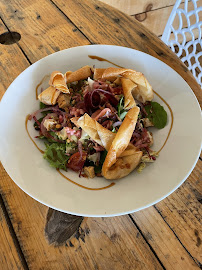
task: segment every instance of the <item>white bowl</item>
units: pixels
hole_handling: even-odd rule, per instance
[[[158,202],[170,194],[182,184],[192,171],[198,159],[200,153],[202,128],[200,107],[192,91],[185,81],[171,68],[159,60],[145,53],[124,47],[105,45],[91,45],[72,48],[55,53],[44,58],[32,65],[16,78],[5,93],[0,105],[0,121],[1,125],[0,132],[0,155],[3,165],[10,176],[20,188],[32,197],[42,203],[55,209],[72,214],[97,217],[102,216],[112,216],[121,215],[137,211],[152,205]],[[148,165],[140,175],[135,171],[125,178],[113,182],[117,183],[112,187],[104,190],[94,191],[83,189],[71,183],[58,174],[56,170],[50,167],[47,161],[43,159],[42,155],[33,144],[25,131],[25,121],[26,115],[31,113],[38,109],[39,103],[35,98],[35,88],[44,76],[57,69],[63,72],[70,70],[75,70],[85,65],[96,65],[96,67],[108,67],[113,65],[108,63],[90,59],[87,55],[95,55],[109,60],[121,66],[143,72],[155,91],[165,99],[172,109],[174,116],[173,128],[166,144],[155,163]],[[168,114],[168,122],[166,127],[161,130],[153,129],[154,139],[153,149],[159,150],[166,139],[171,123],[171,116],[167,106],[155,95],[154,100],[163,105]],[[77,174],[69,170],[66,174],[69,178],[88,187],[102,187],[112,183],[103,178],[88,179],[84,178],[79,178]],[[32,137],[35,133],[32,122],[28,126]],[[42,147],[42,142],[35,141]]]

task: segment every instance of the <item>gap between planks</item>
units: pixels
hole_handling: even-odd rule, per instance
[[[128,215],[132,222],[139,232],[143,238],[144,240],[147,244],[154,255],[164,270],[166,270],[165,266],[163,264],[159,258],[155,251],[150,244],[143,233],[140,228],[135,221],[131,215],[130,214]]]
[[[191,254],[183,244],[175,232],[171,227],[167,221],[166,221],[156,205],[153,205],[153,206],[157,212],[161,217],[172,232],[175,236],[178,241],[179,241],[181,245],[185,250],[191,258],[196,264],[198,266],[201,268],[202,266],[200,262],[191,255]]]
[[[23,54],[30,65],[32,65],[32,62],[31,62],[26,54],[18,42],[16,43],[19,48]],[[0,19],[8,31],[10,34],[11,32],[4,20],[3,20],[1,16],[0,15]],[[11,35],[12,37],[12,34]]]
[[[0,193],[0,197],[4,206],[5,211],[8,218],[8,222],[10,223],[9,229],[11,226],[12,230],[12,237],[14,234],[15,240],[15,242],[18,247],[19,251],[20,256],[21,255],[24,265],[22,266],[24,266],[26,270],[29,269],[23,253],[20,246],[18,239],[13,228],[12,223],[9,217],[9,215],[6,209],[6,208]],[[165,266],[163,264],[160,260],[156,253],[147,240],[144,235],[140,228],[139,228],[130,215],[128,215],[134,225],[140,233],[142,236],[145,242],[148,246],[151,251],[156,258],[159,263],[164,270],[166,270]],[[20,45],[17,43],[18,46],[22,52],[26,59],[29,63],[31,65],[32,63]],[[50,2],[54,4],[54,5],[67,19],[71,21],[61,10],[52,0],[49,0]],[[0,16],[0,18],[2,22],[5,26],[10,33],[10,30],[2,18]],[[79,31],[85,36],[85,35],[80,29]],[[88,39],[91,44],[93,44],[93,42],[92,42]],[[78,29],[76,25],[74,23],[74,26]]]
[[[153,252],[155,256],[158,260],[163,268],[165,269],[165,268],[160,261],[155,253],[155,252],[148,242],[145,238],[142,232],[135,222],[133,220],[130,215],[129,216],[133,222],[133,223],[144,238],[146,242],[150,248],[152,252]],[[72,25],[73,23],[75,27],[88,39],[91,44],[94,43],[90,41],[81,30],[77,28],[75,24],[68,18],[68,16],[64,14],[60,8],[58,7],[57,6],[52,0],[49,1],[53,4],[54,4],[54,5],[67,19],[71,21]],[[27,56],[24,51],[18,43],[18,45],[19,47],[22,52],[26,58],[29,63],[32,64],[28,57]],[[2,21],[8,30],[9,32],[9,30],[4,21],[2,19]],[[167,222],[166,224],[168,225]],[[179,240],[178,237],[177,239]],[[183,244],[182,246],[184,247]],[[185,250],[187,251],[186,248]],[[165,223],[165,220],[164,221]]]
[[[4,202],[2,197],[0,193],[0,206],[2,209],[6,222],[8,226],[9,230],[11,236],[20,260],[25,270],[29,270],[28,265],[25,258],[23,253],[19,242],[15,232],[11,221],[8,213]]]
[[[50,0],[48,1],[55,6],[59,11],[60,12],[61,12],[64,17],[73,25],[74,25],[77,30],[92,44],[96,44],[94,43],[85,35],[86,34],[82,32],[70,18],[53,2],[55,1]]]

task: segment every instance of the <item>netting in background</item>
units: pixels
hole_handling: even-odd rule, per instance
[[[186,0],[181,4],[181,0],[177,0],[168,21],[161,39],[177,54],[181,61],[185,63],[188,68],[193,74],[200,86],[202,87],[202,0]]]

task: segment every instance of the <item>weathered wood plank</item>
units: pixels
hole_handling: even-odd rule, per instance
[[[167,7],[151,11],[149,11],[145,14],[146,13],[138,14],[134,15],[134,17],[157,36],[161,36],[163,33],[168,20],[173,8],[173,6],[168,6],[170,7]],[[173,25],[174,29],[178,29],[179,25],[179,21],[178,16],[174,19]],[[184,28],[188,26],[187,20],[185,16],[182,16],[182,20]],[[190,16],[190,22],[192,26],[196,21],[196,20],[195,16]],[[197,38],[199,34],[198,29],[194,31],[196,38]],[[178,38],[179,42],[182,42],[183,38],[180,34]],[[188,41],[192,39],[192,35],[186,35]],[[198,6],[202,6],[202,0],[199,0],[197,3]],[[202,21],[202,15],[200,12],[199,15],[199,20]],[[181,5],[180,3],[180,8],[184,9],[184,3],[182,3]],[[193,4],[191,2],[190,4],[190,8],[191,10]]]
[[[200,88],[192,74],[187,69],[183,63],[171,51],[165,44],[156,38],[157,37],[145,28],[142,28],[141,24],[134,20],[134,21],[127,15],[113,8],[109,8],[99,1],[91,0],[86,0],[85,2],[77,0],[69,0],[68,3],[64,0],[53,0],[71,20],[93,43],[100,43],[120,45],[143,51],[159,59],[169,65],[179,73],[188,83],[197,96],[202,105],[202,93]],[[77,16],[75,16],[75,10],[77,10]],[[81,22],[81,18],[83,18]]]
[[[129,266],[129,263],[137,269],[152,269],[151,267],[158,269],[162,268],[140,235],[140,240],[135,239],[139,236],[137,229],[132,224],[127,217],[123,217],[106,219],[88,219],[83,225],[83,229],[80,233],[79,241],[74,238],[66,247],[62,247],[56,248],[48,245],[44,238],[43,232],[45,223],[45,215],[48,208],[41,205],[23,193],[10,179],[1,167],[2,180],[0,182],[3,192],[3,196],[13,223],[14,228],[21,244],[29,265],[32,269],[36,269],[35,265],[48,269],[97,269],[124,269],[124,265]],[[144,50],[145,43],[140,36],[135,44],[135,38],[133,39],[133,32],[129,34],[126,29],[130,26],[133,30],[131,21],[113,10],[107,14],[112,16],[110,23],[120,15],[120,21],[124,20],[123,29],[110,27],[106,29],[107,36],[94,32],[99,27],[105,27],[102,23],[91,26],[91,31],[88,36],[103,43],[104,39],[109,43],[122,45],[133,44],[132,47]],[[93,2],[92,10],[86,6],[81,10],[80,4],[77,15],[81,14],[80,19],[79,26],[83,25],[86,21],[84,12],[88,11],[89,17],[98,16],[97,20],[104,15],[94,13],[97,2]],[[33,60],[37,59],[37,54],[35,44],[29,44],[29,48],[25,46],[21,44],[27,55],[32,57]],[[153,50],[149,45],[147,45],[145,50],[150,51],[155,56],[159,50],[158,44],[153,44]],[[9,21],[12,25],[12,29],[15,29],[15,20],[8,20],[5,10],[3,10],[5,22]],[[120,30],[121,34],[118,32],[118,37],[112,37],[110,42],[110,29],[113,33]],[[87,25],[83,31],[87,33],[90,23],[89,20]],[[45,56],[50,51],[45,51],[38,56],[39,57]],[[134,38],[141,30],[136,28],[134,32]],[[7,69],[3,71],[8,73],[10,80],[14,79]],[[70,5],[69,9],[76,7],[70,0]],[[181,69],[176,58],[176,67]],[[82,239],[85,234],[85,241],[88,245],[84,244]],[[170,66],[174,60],[171,54]],[[128,34],[133,40],[127,41]],[[63,47],[63,40],[59,40],[58,44],[62,43]],[[13,55],[5,55],[11,59]],[[97,247],[97,256],[94,252]],[[20,13],[24,12],[22,7]],[[146,33],[144,29],[142,34]],[[148,34],[150,38],[153,35]],[[43,41],[44,47],[46,41]],[[66,46],[72,46],[67,43]],[[28,24],[30,26],[31,20]],[[191,85],[194,85],[191,81]]]
[[[90,44],[89,42],[81,33],[62,13],[58,12],[57,8],[47,0],[43,1],[38,0],[30,2],[30,1],[23,0],[19,2],[18,0],[14,0],[10,1],[1,1],[0,4],[1,16],[11,31],[18,31],[21,35],[21,39],[19,42],[20,46],[24,49],[25,54],[29,54],[29,58],[32,63],[43,57],[57,51],[71,47]],[[34,48],[31,52],[30,47]],[[59,42],[60,46],[57,46]]]
[[[200,238],[202,237],[201,217],[202,217],[201,199],[202,193],[201,185],[202,177],[202,165],[200,159],[195,169],[186,182],[174,193],[163,201],[156,205],[157,208],[175,233],[177,234],[180,240],[183,244],[189,251],[192,256],[202,263],[202,249],[201,242]],[[194,182],[194,184],[191,183]]]
[[[181,187],[171,195],[154,206],[156,207],[151,207],[145,210],[132,214],[133,217],[138,226],[142,229],[146,238],[157,253],[158,256],[165,266],[169,269],[198,269],[202,261],[201,237],[202,233],[201,226],[201,188],[202,172],[201,170],[202,162],[199,160],[193,172]],[[185,251],[180,242],[182,243],[189,253],[189,254]],[[168,225],[169,226],[165,226],[165,220]],[[196,263],[195,264],[192,258],[193,257]],[[174,237],[175,234],[177,238]]]
[[[123,269],[124,265],[130,266],[135,265],[136,269],[162,269],[162,267],[142,237],[136,238],[138,231],[128,216],[114,219],[88,219],[79,238],[77,234],[78,239],[74,239],[66,246],[56,248],[47,244],[44,234],[45,219],[47,208],[32,199],[19,189],[8,176],[2,166],[0,168],[0,186],[2,191],[2,195],[10,216],[15,231],[30,269],[96,269]],[[24,60],[20,61],[23,57],[19,48],[15,46],[16,52],[12,54],[10,50],[8,55],[4,48],[2,57],[12,62],[13,57],[22,67]],[[5,66],[2,70],[2,77],[6,73],[8,77],[3,86],[6,88],[15,77]],[[30,45],[27,55],[33,57],[34,61],[37,54],[34,50],[36,49],[35,44]],[[94,252],[96,247],[99,251],[96,256]],[[44,51],[43,56],[47,55],[50,52]],[[66,47],[71,46],[71,39],[69,45],[67,42]],[[25,31],[21,29],[22,37]],[[25,68],[28,64],[25,59]],[[83,241],[88,241],[88,244],[84,244]]]
[[[160,9],[165,7],[172,6],[174,5],[176,1],[174,0],[160,0],[162,1],[156,0],[151,0],[153,1],[147,0],[143,0],[139,1],[135,0],[126,0],[122,1],[118,0],[101,0],[101,2],[103,2],[112,6],[129,15],[133,15],[135,14],[142,13],[149,9],[152,10]]]
[[[29,66],[29,64],[26,60],[16,44],[10,45],[1,45],[0,43],[0,75],[1,73],[0,80],[0,101],[7,88],[14,78],[16,78],[23,70]],[[7,30],[5,26],[3,25],[1,21],[0,22],[0,34],[1,34],[8,31]],[[8,57],[5,57],[5,52],[9,55],[13,55],[13,58]],[[22,59],[19,63],[18,58],[19,57]],[[8,71],[10,72],[5,72],[5,66]],[[10,74],[13,74],[12,79],[10,78]]]
[[[0,183],[3,197],[14,227],[15,231],[20,243],[21,247],[30,269],[57,269],[61,270],[72,269],[130,269],[130,267],[135,267],[135,269],[162,269],[161,266],[128,216],[112,218],[89,218],[82,224],[82,228],[78,234],[66,246],[58,247],[50,246],[46,240],[44,233],[45,219],[47,208],[34,200],[28,196],[13,183],[1,165],[0,168]]]
[[[5,270],[16,269],[25,269],[21,260],[21,257],[19,253],[19,247],[16,247],[14,241],[17,241],[17,239],[13,239],[14,236],[11,232],[9,228],[8,223],[5,216],[5,211],[6,211],[0,197],[0,238],[1,242],[0,247],[0,264],[1,268]],[[22,54],[21,57],[22,59],[21,64],[16,61],[16,56],[21,54],[21,51],[17,53],[16,48],[18,48],[16,44],[6,47],[7,53],[14,56],[12,60],[3,56],[5,56],[4,50],[6,45],[0,45],[0,75],[1,73],[0,80],[0,101],[5,92],[7,87],[12,81],[10,78],[9,73],[5,72],[5,66],[13,76],[13,80],[21,72],[26,68],[26,61]],[[0,20],[0,34],[7,31],[6,27],[5,27]],[[0,182],[1,180],[1,172],[0,174]],[[0,192],[1,194],[1,187]]]
[[[13,240],[11,233],[10,233],[8,225],[2,209],[1,206],[1,202],[0,204],[0,237],[1,241],[0,248],[0,263],[1,269],[5,270],[16,269],[21,270],[19,269],[24,269],[23,265],[19,257],[19,255],[14,243]]]
[[[140,22],[152,32],[158,36],[162,36],[168,20],[171,13],[174,5],[176,1],[169,1],[165,0],[161,1],[156,0],[152,1],[145,0],[141,1],[131,0],[124,1],[114,0],[102,0],[100,1],[110,5],[129,15],[131,15]],[[179,24],[178,16],[176,16],[173,25],[176,30],[178,28]],[[193,2],[189,1],[188,7],[188,11],[193,10]],[[185,16],[182,16],[182,19],[184,27],[187,27],[187,21]],[[190,21],[191,25],[195,23],[195,16],[191,16]],[[198,38],[199,34],[198,30],[194,29],[193,31],[196,38]],[[192,38],[192,36],[186,33],[187,41],[190,41]],[[184,1],[182,1],[180,7],[180,8],[184,9]],[[178,40],[180,42],[182,42],[183,38],[180,34]],[[198,1],[196,5],[200,6],[202,5],[202,1]],[[199,20],[202,21],[202,16],[199,12]],[[174,35],[171,35],[172,40],[174,37]]]

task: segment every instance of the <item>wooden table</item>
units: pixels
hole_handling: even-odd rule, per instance
[[[77,234],[64,245],[58,247],[48,244],[44,234],[44,230],[48,208],[32,199],[19,189],[9,177],[3,167],[0,165],[0,205],[0,269],[31,269],[35,270],[54,269],[104,269],[108,270],[115,269],[175,269],[179,270],[200,269],[202,265],[201,232],[201,211],[202,159],[200,159],[192,173],[183,185],[174,193],[159,203],[145,210],[129,215],[110,218],[85,218]],[[80,45],[93,44],[112,44],[125,46],[143,51],[154,56],[168,64],[184,78],[193,90],[201,104],[202,100],[202,92],[191,74],[173,53],[154,35],[132,18],[96,0],[21,0],[0,0],[0,33],[13,30],[21,34],[20,42],[10,45],[0,45],[0,92],[1,98],[8,86],[19,74],[31,64],[47,55],[63,49]]]

